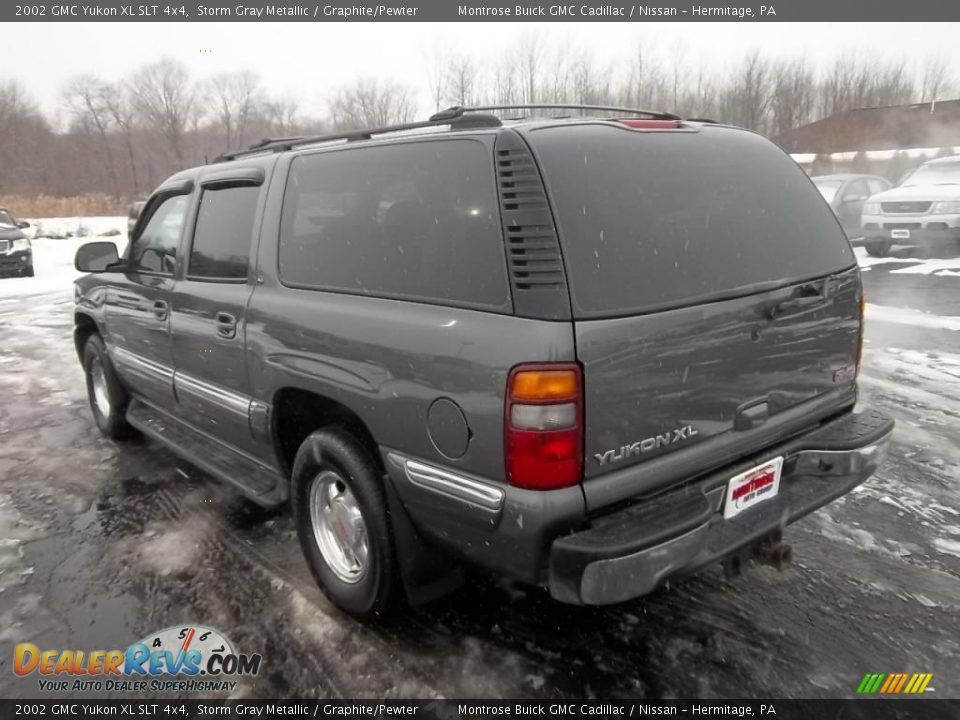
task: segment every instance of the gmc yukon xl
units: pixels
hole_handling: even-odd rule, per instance
[[[591,107],[605,117],[556,118],[540,116],[504,122],[486,108],[453,108],[419,123],[326,136],[269,140],[169,178],[147,200],[122,259],[111,243],[91,243],[78,250],[76,266],[89,273],[76,281],[75,339],[96,424],[111,439],[142,432],[267,507],[290,503],[304,554],[316,579],[335,604],[359,617],[384,612],[398,596],[421,602],[455,586],[466,562],[548,589],[559,602],[598,605],[628,600],[706,565],[763,551],[786,556],[782,528],[864,482],[883,460],[894,423],[874,410],[855,408],[863,332],[863,293],[855,257],[833,213],[799,167],[765,138],[742,129],[641,111]]]

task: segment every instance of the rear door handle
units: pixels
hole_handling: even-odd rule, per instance
[[[166,320],[168,313],[168,304],[164,301],[158,300],[153,303],[152,310],[155,317],[159,320]]]
[[[231,314],[224,312],[218,312],[216,315],[217,334],[225,338],[232,338],[236,337],[237,321],[236,317]]]

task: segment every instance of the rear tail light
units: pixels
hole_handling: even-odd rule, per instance
[[[861,295],[859,303],[860,316],[859,317],[859,328],[858,343],[856,359],[856,377],[858,377],[861,369],[863,351],[864,347],[864,332],[866,303],[865,296],[861,290]]]
[[[508,382],[505,416],[505,443],[507,479],[511,485],[528,489],[545,490],[567,487],[580,483],[582,478],[582,394],[582,372],[577,364],[551,364],[519,365],[511,371]]]

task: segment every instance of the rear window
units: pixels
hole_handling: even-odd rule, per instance
[[[854,265],[854,256],[830,208],[802,170],[774,145],[753,133],[712,126],[697,132],[641,132],[604,125],[571,125],[533,131],[530,136],[551,191],[576,313],[579,317],[635,314],[704,302],[833,273]]]
[[[292,163],[284,199],[279,254],[280,275],[284,284],[438,303],[504,309],[509,307],[506,265],[493,172],[492,150],[476,140],[443,140],[341,150],[297,157]]]

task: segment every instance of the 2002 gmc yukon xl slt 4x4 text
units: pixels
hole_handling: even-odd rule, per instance
[[[833,213],[801,170],[768,140],[744,130],[639,111],[609,113],[614,119],[532,119],[504,122],[485,112],[452,109],[422,123],[320,138],[274,140],[173,176],[148,199],[122,260],[111,243],[90,243],[77,252],[77,269],[92,272],[76,281],[76,341],[96,422],[113,439],[138,429],[264,505],[291,503],[304,553],[319,584],[337,605],[356,615],[381,614],[400,593],[419,602],[455,585],[462,560],[537,585],[567,603],[607,604],[643,595],[676,575],[776,544],[781,528],[862,483],[882,461],[894,423],[870,410],[854,411],[863,322],[862,288],[854,255]]]

